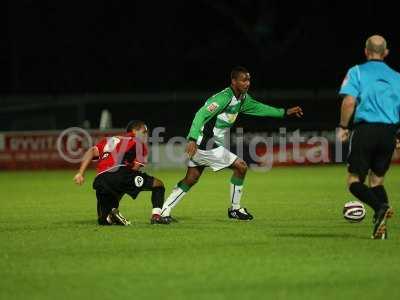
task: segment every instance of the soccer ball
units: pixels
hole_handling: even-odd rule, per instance
[[[366,211],[364,206],[362,202],[356,201],[351,201],[346,203],[345,204],[343,210],[343,217],[348,221],[354,223],[360,222],[364,219],[366,215]]]

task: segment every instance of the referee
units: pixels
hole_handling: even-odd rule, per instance
[[[393,210],[389,205],[388,197],[384,187],[384,177],[389,167],[396,144],[396,133],[400,120],[400,74],[392,69],[383,60],[388,54],[387,44],[383,36],[373,35],[367,39],[365,47],[365,54],[367,62],[350,68],[342,84],[339,94],[344,97],[341,108],[341,115],[338,133],[338,139],[343,142],[350,138],[348,161],[348,186],[350,191],[356,198],[372,207],[374,211],[372,239],[387,239],[387,219],[393,215]],[[350,136],[348,128],[349,122],[354,112],[354,130]],[[369,186],[363,184],[368,174]]]

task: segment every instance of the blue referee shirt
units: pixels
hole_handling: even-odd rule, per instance
[[[370,60],[365,63],[350,68],[342,84],[339,94],[352,96],[356,98],[357,104],[354,119],[354,123],[364,122],[373,123],[377,123],[396,124],[400,123],[400,74],[392,69],[380,60]]]

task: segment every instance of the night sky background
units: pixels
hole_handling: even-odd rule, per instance
[[[350,66],[364,61],[363,48],[366,37],[378,33],[386,37],[391,54],[386,61],[396,70],[400,64],[400,28],[395,1],[365,1],[361,2],[339,1],[258,1],[254,0],[230,1],[199,0],[195,1],[43,1],[6,1],[6,34],[1,44],[1,108],[10,107],[10,101],[3,100],[8,96],[23,95],[51,95],[111,93],[146,93],[196,91],[218,91],[229,84],[229,72],[234,65],[242,65],[248,68],[252,75],[252,89],[310,90],[337,89]]]
[[[352,3],[348,1],[237,1],[100,1],[9,1],[6,46],[3,50],[2,72],[6,71],[6,79],[2,84],[2,93],[36,93],[105,92],[200,89],[226,82],[229,71],[233,65],[243,65],[251,70],[255,83],[273,88],[308,88],[335,87],[349,66],[363,61],[363,43],[368,36],[378,32],[386,37],[393,54],[387,61],[396,67],[400,62],[399,24],[394,2],[368,1]]]

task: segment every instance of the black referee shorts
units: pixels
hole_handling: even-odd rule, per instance
[[[151,176],[139,171],[135,171],[125,167],[121,167],[117,170],[103,173],[96,177],[93,183],[93,187],[96,191],[98,220],[100,225],[105,225],[106,219],[112,208],[118,208],[120,200],[124,194],[129,194],[134,200],[141,191],[151,190],[154,182],[154,177]]]
[[[397,126],[393,125],[378,123],[360,123],[356,125],[354,130],[350,137],[350,141],[348,157],[348,169],[349,173],[358,175],[361,181],[364,181],[370,170],[378,176],[383,177],[389,168],[394,150],[396,145],[396,134]]]

